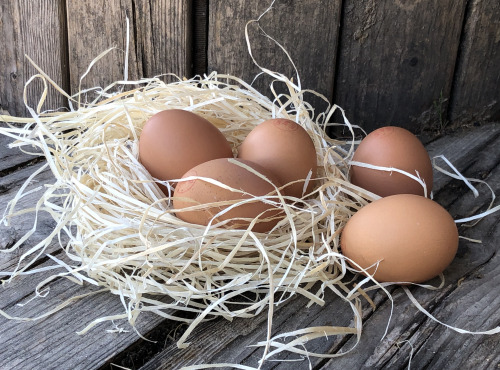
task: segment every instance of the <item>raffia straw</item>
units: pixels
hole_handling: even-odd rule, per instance
[[[86,281],[120,296],[124,304],[124,314],[95,319],[78,333],[83,334],[101,322],[125,318],[133,325],[141,312],[149,311],[174,320],[189,321],[190,325],[177,344],[184,348],[192,332],[201,321],[219,316],[230,320],[235,317],[251,317],[267,309],[269,334],[265,342],[270,355],[284,350],[301,353],[305,341],[326,335],[361,335],[360,295],[346,297],[351,288],[342,282],[347,269],[339,250],[339,234],[344,224],[355,211],[374,199],[371,194],[350,184],[347,177],[348,163],[354,146],[344,150],[345,142],[332,140],[325,134],[329,123],[325,120],[339,110],[345,116],[340,107],[334,106],[315,119],[301,92],[282,75],[281,80],[289,89],[290,95],[281,94],[272,101],[235,76],[213,73],[207,76],[165,83],[159,77],[123,83],[141,87],[125,92],[111,93],[112,89],[120,88],[120,82],[104,89],[89,89],[87,93],[101,91],[101,98],[87,103],[79,94],[71,97],[79,108],[66,112],[40,113],[40,109],[29,109],[32,119],[0,116],[5,123],[0,132],[14,139],[12,146],[31,153],[43,153],[47,163],[24,184],[7,207],[2,222],[8,225],[20,213],[47,211],[56,222],[55,230],[48,237],[22,254],[17,267],[4,281],[10,281],[28,270],[59,234],[68,234],[70,241],[64,248],[72,264],[53,258],[60,271],[39,284],[37,292],[57,277],[69,277],[79,284]],[[138,160],[138,142],[144,122],[158,111],[174,108],[189,110],[209,120],[224,133],[234,150],[257,124],[269,118],[281,117],[293,120],[310,134],[317,151],[317,188],[300,200],[282,196],[259,197],[261,201],[271,202],[285,211],[287,217],[268,233],[257,233],[250,230],[230,230],[211,225],[207,227],[189,224],[176,217],[169,198],[160,191],[158,180],[152,178]],[[279,342],[270,336],[275,299],[280,304],[297,294],[303,295],[314,304],[324,304],[323,297],[326,288],[335,291],[351,308],[357,324],[351,328],[310,328],[295,342],[273,349]],[[26,194],[26,186],[46,168],[54,174],[54,182],[45,186],[39,202],[34,208],[18,210],[17,204]],[[65,302],[42,316],[23,320],[40,319],[72,303],[82,295]],[[236,299],[248,292],[258,294],[258,299],[251,302]],[[183,311],[196,313],[196,320],[188,320],[179,315]],[[8,251],[19,248],[33,230]],[[39,71],[38,77],[55,84]],[[37,106],[42,107],[46,92]],[[309,289],[317,282],[320,289]],[[164,296],[170,297],[172,301],[165,303]],[[346,119],[346,127],[354,131]],[[14,318],[3,312],[4,317]]]

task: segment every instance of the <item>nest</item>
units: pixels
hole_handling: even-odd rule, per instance
[[[285,95],[274,92],[274,99],[269,99],[236,77],[214,73],[207,76],[164,82],[160,77],[125,83],[136,88],[120,92],[120,82],[100,91],[96,99],[85,103],[85,91],[69,98],[78,107],[67,112],[39,113],[45,93],[36,111],[29,107],[33,118],[0,117],[10,123],[0,131],[14,138],[12,145],[45,156],[46,164],[34,175],[49,167],[56,180],[46,186],[40,202],[31,212],[48,211],[57,224],[53,233],[29,252],[33,260],[12,273],[10,280],[27,269],[57,236],[63,234],[70,240],[61,246],[73,263],[64,265],[64,275],[99,286],[121,297],[124,308],[123,316],[133,325],[141,312],[150,311],[174,320],[186,321],[182,311],[193,313],[196,317],[178,342],[179,347],[186,346],[189,335],[201,321],[212,318],[252,317],[267,309],[271,321],[274,306],[298,294],[307,297],[311,304],[324,304],[324,292],[329,289],[346,301],[353,310],[355,327],[325,327],[304,329],[298,339],[285,346],[268,337],[263,344],[267,351],[275,344],[275,352],[287,350],[303,353],[302,344],[316,337],[340,334],[361,334],[361,297],[367,295],[345,279],[349,268],[339,250],[339,235],[349,217],[376,196],[352,185],[348,180],[349,161],[354,148],[354,129],[339,106],[330,106],[326,111],[316,115],[304,96],[306,92],[283,75],[273,74],[289,90]],[[314,191],[306,197],[290,202],[279,199],[278,204],[287,216],[269,233],[256,233],[250,228],[243,230],[189,224],[177,218],[170,199],[159,188],[160,181],[151,177],[138,160],[138,139],[146,119],[161,110],[174,108],[189,110],[205,118],[220,129],[235,149],[256,125],[269,118],[287,118],[300,124],[312,137],[317,153],[318,176]],[[343,125],[352,137],[349,141],[332,140],[325,132],[332,125]],[[2,221],[8,222],[17,215],[15,204],[23,196],[24,186],[9,205]],[[345,122],[332,124],[333,115],[339,112]],[[90,322],[80,333],[85,333],[103,318]],[[119,87],[118,92],[110,93],[111,87]]]

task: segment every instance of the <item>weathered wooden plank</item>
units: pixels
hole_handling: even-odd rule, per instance
[[[141,77],[152,77],[160,74],[173,73],[181,77],[192,77],[192,32],[193,28],[192,21],[192,1],[182,0],[162,0],[158,1],[141,1],[135,2],[135,23],[137,42],[137,59],[142,65]]]
[[[68,25],[68,33],[70,76],[71,92],[74,93],[78,91],[81,76],[85,73],[91,62],[102,52],[112,47],[117,47],[95,64],[90,72],[81,83],[82,90],[87,88],[98,87],[105,87],[114,82],[125,78],[125,51],[127,47],[127,26],[126,19],[128,15],[130,23],[130,36],[128,62],[128,80],[134,80],[141,76],[141,60],[137,60],[135,35],[133,31],[133,0],[98,0],[89,2],[67,1]]]
[[[77,331],[81,330],[94,319],[110,315],[123,313],[124,308],[118,296],[107,293],[100,293],[82,299],[43,320],[24,322],[8,320],[0,316],[0,341],[2,345],[2,353],[0,357],[0,369],[80,369],[85,370],[98,368],[108,363],[116,353],[121,352],[140,339],[136,332],[123,320],[108,321],[100,324],[85,335],[76,335]],[[86,283],[82,288],[65,279],[59,279],[50,284],[50,291],[47,296],[30,301],[34,296],[34,288],[41,278],[49,274],[41,274],[24,276],[15,280],[12,284],[1,288],[3,300],[0,308],[10,314],[22,317],[35,317],[43,314],[69,299],[80,294],[96,291],[95,287],[90,287]],[[161,322],[158,316],[146,313],[139,317],[136,327],[139,333],[146,333]],[[52,265],[52,261],[41,266]]]
[[[264,31],[282,45],[296,65],[303,89],[312,89],[323,94],[331,101],[333,88],[341,2],[316,0],[312,1],[287,1],[275,1],[273,9],[261,18],[260,25]],[[270,1],[264,0],[251,2],[240,0],[228,2],[218,0],[209,2],[208,72],[214,71],[239,77],[250,83],[260,71],[250,57],[245,39],[245,26],[248,21],[257,19],[270,5]],[[297,82],[297,77],[289,59],[276,43],[265,37],[254,22],[249,28],[250,45],[256,61],[263,67],[283,74]],[[254,86],[261,92],[271,97],[270,86],[271,78],[259,77]],[[323,111],[326,106],[309,94],[304,99],[315,104],[318,110]],[[278,92],[288,92],[278,85]]]
[[[32,322],[9,321],[0,315],[0,341],[2,348],[0,359],[0,369],[57,369],[66,368],[83,369],[98,368],[110,362],[115,355],[141,340],[131,327],[124,320],[102,323],[85,336],[78,336],[75,332],[82,329],[93,320],[106,315],[123,313],[124,308],[118,297],[107,293],[86,298],[43,320]],[[48,311],[70,298],[97,289],[87,284],[81,287],[64,279],[58,279],[50,284],[50,294],[45,298],[38,298],[31,302],[37,284],[54,273],[63,270],[59,269],[18,277],[11,284],[0,284],[0,309],[14,316],[23,317],[35,317]],[[47,213],[39,212],[37,219],[36,231],[19,249],[10,253],[0,253],[0,272],[10,272],[15,269],[22,254],[53,231],[55,223]],[[0,178],[0,189],[5,189],[0,195],[0,211],[2,215],[6,206],[29,175],[39,168],[43,163],[33,165],[19,169]],[[14,218],[8,226],[0,225],[0,250],[10,247],[34,226],[35,216],[32,212]],[[163,320],[159,316],[145,314],[140,317],[137,328],[141,334],[146,334]],[[29,191],[43,185],[55,181],[50,170],[45,170],[25,189]],[[19,200],[18,209],[24,209],[34,206],[40,197],[41,192],[34,192]],[[59,242],[56,237],[45,251],[68,263],[72,264],[60,249]],[[42,255],[32,268],[38,269],[56,264]],[[119,327],[129,331],[120,334],[114,330]],[[33,258],[29,257],[20,263],[22,267]],[[0,157],[6,151],[0,149]],[[0,276],[0,280],[5,280],[7,276]],[[64,234],[60,241],[65,242]]]
[[[193,2],[193,23],[192,27],[193,37],[192,36],[193,45],[192,64],[193,62],[192,75],[202,75],[207,72],[207,57],[208,35],[208,0],[197,0]]]
[[[45,212],[40,212],[37,219],[34,213],[30,212],[16,216],[9,220],[9,224],[0,223],[0,251],[11,248],[19,240],[34,227],[36,221],[36,230],[25,243],[22,247],[11,253],[0,253],[0,271],[11,271],[17,266],[19,257],[31,247],[43,240],[49,235],[54,228],[56,222]],[[25,167],[0,178],[0,217],[6,215],[8,205],[29,176],[43,165],[43,163],[37,163],[37,164]],[[39,174],[27,187],[25,191],[32,191],[37,188],[42,187],[40,191],[30,193],[19,200],[17,205],[16,210],[20,210],[34,207],[39,200],[42,194],[44,185],[53,182],[54,178],[51,172],[47,169]],[[59,248],[55,243],[45,251],[49,253]],[[34,256],[26,258],[21,264],[23,266],[34,258]]]
[[[3,176],[8,173],[16,170],[20,166],[29,163],[37,158],[33,156],[25,153],[24,153],[17,148],[8,148],[8,145],[15,140],[5,135],[0,135],[0,176]]]
[[[500,123],[493,123],[474,128],[472,136],[468,130],[462,131],[442,137],[425,146],[428,151],[431,158],[439,156],[443,156],[456,166],[459,171],[462,171],[469,167],[473,164],[482,161],[477,159],[486,156],[491,159],[497,160],[499,155],[498,150],[494,145],[500,132],[498,127]],[[433,188],[434,193],[438,193],[450,183],[458,184],[457,181],[434,169],[434,181]],[[440,166],[449,170],[443,159],[436,158],[435,163]],[[470,174],[474,177],[483,178],[484,174]]]
[[[437,2],[417,1],[365,1],[345,0],[344,4],[337,77],[335,85],[335,102],[344,108],[351,123],[357,124],[369,131],[385,125],[396,125],[418,132],[425,128],[439,129],[444,122],[447,104],[453,79],[453,74],[466,2],[449,0]]]
[[[456,79],[452,96],[450,111],[450,120],[455,123],[467,122],[479,120],[500,120],[500,8],[500,4],[497,0],[470,1],[458,61]]]
[[[382,338],[390,316],[391,304],[383,292],[377,292],[373,297],[378,309],[373,313],[367,304],[364,311],[364,324],[361,342],[351,354],[328,361],[311,358],[313,369],[343,368],[405,368],[410,358],[411,349],[406,340],[414,346],[412,368],[422,368],[427,363],[431,369],[441,368],[446,361],[454,361],[455,365],[464,364],[483,369],[498,362],[500,354],[496,345],[498,337],[462,335],[445,328],[429,319],[414,307],[400,288],[391,289],[395,305],[387,336]],[[490,329],[499,324],[498,299],[495,288],[499,283],[497,245],[500,217],[498,213],[486,218],[473,228],[460,227],[460,234],[475,239],[482,239],[482,244],[461,240],[458,255],[446,272],[446,284],[441,290],[433,291],[413,287],[411,291],[426,309],[448,324],[471,330]],[[266,337],[267,312],[260,315],[251,319],[235,319],[231,323],[219,320],[202,324],[192,335],[191,346],[184,350],[177,349],[174,343],[167,347],[140,370],[168,369],[187,365],[228,362],[256,366],[263,350],[249,347]],[[493,124],[443,137],[427,145],[431,155],[444,154],[465,176],[480,178],[487,181],[497,194],[500,190],[500,124]],[[306,308],[307,300],[299,297],[276,309],[273,324],[273,334],[292,331],[303,327],[325,325],[352,325],[352,315],[348,306],[333,294],[326,297],[327,304],[323,307],[314,306]],[[489,192],[478,186],[481,196],[476,200],[459,180],[443,180],[436,182],[437,201],[441,202],[456,219],[475,213],[489,201]],[[307,345],[308,350],[323,353],[339,353],[353,347],[355,339],[330,338],[318,340]],[[262,369],[307,369],[309,365],[307,361],[266,364]],[[467,349],[465,356],[452,354],[463,346]],[[298,359],[293,355],[282,355],[279,360]],[[481,348],[480,354],[473,351],[476,347]]]
[[[0,5],[0,34],[2,38],[2,50],[0,54],[0,111],[7,111],[10,115],[21,116],[29,115],[23,101],[23,92],[25,84],[29,78],[38,72],[25,57],[27,55],[53,80],[64,89],[68,89],[67,72],[67,41],[65,23],[65,0],[45,0],[33,2],[28,0],[16,0],[14,1],[2,1]],[[41,110],[55,109],[67,106],[65,99],[54,88],[49,88],[46,102]],[[35,109],[43,90],[43,83],[38,79],[31,84],[28,90],[28,104]]]

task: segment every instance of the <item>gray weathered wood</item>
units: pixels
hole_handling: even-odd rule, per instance
[[[331,101],[333,90],[341,1],[301,1],[276,1],[271,11],[261,18],[260,25],[264,31],[282,45],[289,53],[292,60],[296,65],[303,89],[314,89],[323,94]],[[264,0],[250,2],[239,0],[229,2],[218,0],[209,2],[208,72],[214,71],[239,77],[250,83],[261,70],[256,66],[250,57],[245,39],[245,26],[247,22],[257,19],[270,5],[270,1]],[[254,22],[248,29],[251,48],[255,59],[262,67],[281,73],[297,82],[297,76],[286,54],[272,41],[264,36]],[[270,97],[272,96],[269,87],[272,79],[264,76],[258,78],[254,85],[259,91]],[[320,112],[326,107],[321,103],[311,95],[306,95],[305,99],[315,102]],[[276,88],[280,92],[289,92],[278,84]]]
[[[0,341],[2,345],[2,353],[0,357],[0,368],[5,369],[95,369],[107,363],[115,354],[124,350],[140,338],[123,319],[102,323],[85,335],[77,335],[76,332],[82,329],[93,320],[104,316],[123,313],[123,306],[118,297],[108,293],[100,293],[85,298],[45,319],[31,322],[21,322],[6,320],[0,316]],[[70,298],[80,294],[97,290],[90,286],[79,287],[65,279],[59,279],[50,284],[50,293],[44,298],[38,298],[30,302],[34,295],[34,289],[41,276],[28,275],[1,289],[3,299],[0,308],[8,313],[26,317],[41,315]],[[138,331],[144,334],[160,322],[159,317],[145,314],[137,322]],[[22,308],[17,303],[27,303]],[[129,332],[119,332],[119,327]],[[16,294],[11,298],[9,294]]]
[[[29,163],[35,159],[33,156],[22,152],[17,148],[8,148],[8,145],[15,140],[5,135],[0,135],[0,153],[3,153],[2,158],[0,162],[0,174],[3,175],[15,171],[18,167],[23,165]]]
[[[419,132],[430,125],[436,130],[443,123],[453,78],[453,73],[459,42],[466,2],[449,0],[436,2],[420,1],[365,1],[345,0],[344,7],[337,77],[335,85],[335,102],[345,109],[351,122],[359,125],[369,131],[381,126],[392,125],[401,126]]]
[[[0,315],[0,343],[3,351],[0,357],[0,369],[59,369],[66,368],[87,370],[100,367],[110,361],[115,355],[141,339],[125,320],[101,323],[87,335],[80,336],[75,333],[82,329],[93,320],[104,316],[123,313],[123,307],[118,296],[107,293],[101,293],[81,300],[45,319],[31,322],[10,321]],[[50,294],[45,298],[39,298],[29,302],[34,297],[37,284],[54,273],[63,270],[50,270],[45,272],[22,276],[0,286],[0,310],[17,317],[34,317],[44,314],[69,298],[99,289],[88,284],[81,287],[61,278],[56,280],[50,284]],[[10,272],[15,269],[22,254],[51,233],[56,223],[46,212],[39,212],[36,231],[19,249],[10,253],[0,253],[0,272]],[[28,177],[44,163],[23,167],[0,178],[0,207],[1,215],[9,202]],[[12,219],[9,226],[0,225],[0,250],[10,247],[34,226],[35,217],[33,213],[26,213]],[[36,269],[54,265],[53,261],[43,255],[49,253],[66,262],[72,264],[61,251],[56,237],[32,268]],[[144,336],[163,320],[158,316],[146,314],[139,318],[137,329]],[[54,181],[52,173],[47,168],[27,187],[27,191]],[[28,195],[20,200],[17,209],[24,209],[34,206],[42,194],[38,192]],[[34,257],[32,255],[20,263],[21,268]],[[128,331],[123,333],[115,332],[118,327]],[[0,151],[0,156],[7,152],[3,147]],[[8,276],[0,276],[0,280],[6,280]],[[64,243],[66,239],[63,234],[61,241]]]
[[[0,224],[0,250],[9,249],[28,232],[34,227],[36,221],[36,230],[22,247],[12,253],[0,253],[0,271],[11,271],[17,266],[19,257],[32,246],[46,238],[54,228],[56,222],[44,212],[40,212],[37,220],[35,214],[31,212],[16,216],[9,220],[9,224]],[[0,177],[0,217],[6,215],[8,205],[29,176],[43,165],[43,163],[36,163],[19,169],[4,176]],[[53,182],[54,178],[50,170],[46,170],[41,173],[27,186],[26,191],[31,191],[36,188],[42,187],[41,191],[30,193],[19,200],[16,210],[25,209],[34,207],[39,200],[45,184]],[[47,250],[46,253],[51,253],[59,247],[54,242]],[[29,262],[36,256],[27,257],[21,264],[21,268]]]
[[[79,90],[80,77],[84,74],[92,60],[102,52],[113,46],[117,47],[97,63],[82,82],[82,89],[99,86],[103,87],[125,78],[125,52],[127,45],[127,27],[126,18],[129,17],[129,40],[128,73],[127,77],[129,81],[156,76],[162,74],[173,73],[183,77],[191,77],[192,51],[191,52],[192,25],[191,2],[185,0],[171,1],[150,1],[114,0],[112,1],[78,2],[74,1],[68,2],[68,23],[71,89],[73,93]]]
[[[500,3],[495,0],[486,0],[478,1],[470,1],[457,67],[456,79],[451,101],[451,120],[455,124],[477,120],[498,120],[500,115]]]
[[[0,112],[4,110],[15,116],[25,116],[29,115],[23,101],[23,92],[25,84],[30,77],[38,73],[26,58],[25,54],[31,58],[48,76],[64,89],[68,88],[67,73],[67,56],[65,20],[65,0],[43,0],[34,2],[27,0],[14,0],[0,2],[0,34],[2,49],[0,53]],[[41,110],[56,109],[67,106],[65,99],[54,89],[49,87],[47,99]],[[43,90],[43,85],[40,80],[35,80],[28,89],[28,104],[35,109]]]
[[[130,23],[130,37],[128,61],[128,80],[134,80],[141,76],[141,67],[136,57],[136,42],[133,30],[133,7],[132,0],[116,0],[108,1],[101,0],[97,1],[67,1],[68,25],[69,67],[71,89],[72,93],[78,92],[81,77],[86,71],[92,61],[102,52],[112,47],[116,48],[95,64],[87,76],[82,80],[81,90],[94,87],[105,87],[114,82],[124,79],[127,26],[126,19],[128,15]],[[90,98],[95,98],[96,95],[91,94]]]
[[[455,125],[466,124],[474,120],[491,121],[499,119],[499,18],[500,6],[496,0],[445,2],[374,1],[276,0],[272,10],[261,19],[262,28],[284,46],[297,66],[303,87],[315,90],[346,109],[351,121],[369,130],[381,125],[394,124],[406,127],[416,132],[429,127],[439,130],[449,121]],[[249,57],[244,37],[244,28],[247,21],[255,19],[270,5],[270,1],[247,2],[240,0],[227,2],[199,0],[151,1],[120,0],[84,2],[70,1],[39,1],[16,0],[2,2],[0,9],[0,36],[3,48],[0,57],[0,110],[19,116],[27,115],[22,98],[25,81],[36,72],[23,55],[28,54],[50,77],[66,91],[77,92],[80,78],[94,58],[101,52],[112,46],[117,48],[97,63],[82,83],[83,88],[105,86],[124,77],[126,17],[130,20],[130,49],[128,63],[128,78],[133,79],[167,73],[190,77],[195,73],[216,71],[233,74],[250,82],[259,71]],[[294,72],[286,55],[253,24],[249,30],[255,57],[261,65],[293,77]],[[67,106],[66,98],[49,86],[47,101],[42,109],[55,109]],[[35,106],[40,97],[42,83],[36,79],[29,88],[29,105]],[[260,77],[255,86],[269,95],[270,78]],[[323,111],[326,105],[309,94],[308,99],[318,111]]]
[[[143,1],[135,2],[135,25],[137,37],[137,60],[142,66],[141,77],[150,77],[167,73],[173,73],[181,77],[192,77],[192,2],[184,0],[162,0],[160,1]]]
[[[383,292],[377,292],[373,298],[378,307],[374,312],[365,304],[363,332],[359,346],[350,354],[330,360],[310,359],[314,369],[361,368],[406,368],[413,345],[412,369],[471,368],[480,369],[495,368],[500,362],[500,353],[497,346],[498,336],[476,336],[456,333],[429,319],[414,307],[401,289],[396,287],[391,289],[394,301],[394,314],[389,322],[391,304]],[[435,291],[414,287],[409,288],[421,304],[440,320],[448,324],[473,331],[491,329],[500,324],[499,301],[496,287],[500,283],[497,252],[498,246],[500,215],[496,213],[484,219],[472,228],[460,227],[460,235],[482,240],[482,245],[461,239],[457,257],[445,272],[446,283],[442,289]],[[219,320],[202,324],[192,335],[190,347],[182,351],[173,345],[166,348],[140,370],[179,368],[186,365],[228,362],[256,366],[263,351],[250,346],[266,338],[267,312],[251,319],[236,319],[231,322]],[[493,124],[440,138],[427,146],[431,155],[444,155],[461,171],[467,176],[486,180],[498,195],[500,188],[500,124]],[[273,334],[292,331],[303,327],[325,325],[352,325],[352,315],[349,307],[338,298],[332,295],[326,297],[326,307],[313,306],[306,309],[307,300],[299,297],[276,309],[273,324]],[[437,175],[435,184],[436,200],[445,206],[456,219],[476,213],[489,202],[489,191],[479,185],[480,197],[475,200],[470,191],[459,181]],[[338,353],[346,351],[354,345],[355,338],[331,338],[314,341],[307,346],[308,350],[323,353]],[[269,362],[262,369],[307,369],[309,365],[306,360],[295,362]],[[293,355],[279,355],[278,360],[298,359]],[[383,338],[385,327],[389,324],[387,336]]]

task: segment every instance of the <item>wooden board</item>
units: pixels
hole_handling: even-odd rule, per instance
[[[68,22],[71,92],[77,92],[81,78],[94,58],[112,46],[117,47],[102,59],[98,61],[82,82],[82,89],[98,86],[102,87],[125,78],[125,52],[127,45],[127,27],[126,18],[129,18],[129,32],[128,81],[152,77],[162,74],[173,73],[183,77],[191,77],[192,51],[191,52],[192,26],[191,22],[192,10],[191,3],[184,0],[172,1],[146,1],[136,2],[129,0],[112,0],[114,1],[68,2]],[[126,90],[131,87],[121,87]]]
[[[14,140],[8,136],[0,135],[0,152],[4,154],[0,163],[0,176],[3,177],[12,172],[16,171],[20,167],[28,165],[37,159],[31,155],[23,153],[17,148],[9,148],[8,145]]]
[[[81,83],[81,89],[96,87],[105,87],[114,81],[124,80],[125,58],[127,28],[126,17],[130,19],[130,37],[128,63],[128,80],[136,80],[141,74],[141,68],[136,57],[136,42],[133,30],[133,5],[131,0],[115,0],[109,1],[99,0],[90,2],[69,1],[67,4],[68,22],[69,68],[71,91],[73,93],[77,92],[80,84],[80,79],[87,70],[90,64],[98,55],[111,47],[116,48],[99,61]]]
[[[65,25],[65,0],[42,0],[33,2],[28,0],[14,0],[0,2],[0,33],[2,49],[0,53],[0,112],[3,110],[14,116],[28,116],[29,114],[23,102],[23,92],[25,84],[32,75],[38,73],[25,57],[27,55],[52,79],[65,90],[68,86],[67,73],[67,37]],[[41,110],[55,109],[67,106],[64,98],[54,89],[49,87],[46,103]],[[28,104],[35,109],[43,90],[43,84],[39,78],[28,87]]]
[[[381,126],[394,125],[408,128],[417,133],[431,125],[437,130],[444,119],[442,115],[446,113],[447,99],[449,99],[466,2],[449,0],[437,2],[417,1],[367,1],[345,0],[344,4],[337,77],[335,87],[334,101],[346,110],[351,123],[360,125],[369,131]]]
[[[289,59],[275,42],[279,42],[289,54],[297,69],[303,89],[312,89],[326,96],[331,103],[333,90],[338,34],[338,29],[340,22],[340,1],[323,1],[319,0],[307,1],[276,1],[272,9],[260,19],[261,32],[254,22],[248,29],[250,44],[254,58],[260,66],[281,73],[297,82],[297,76]],[[222,74],[230,74],[241,78],[250,84],[260,71],[250,57],[245,39],[245,26],[249,21],[257,19],[270,5],[270,1],[264,0],[250,2],[241,0],[228,2],[220,0],[209,1],[208,71],[216,71]],[[264,76],[258,78],[254,85],[259,91],[272,98],[270,87],[272,79]],[[315,105],[317,110],[321,112],[327,107],[308,93],[304,98]],[[289,92],[277,83],[276,88],[279,92]],[[271,40],[263,35],[263,31],[276,41]]]
[[[86,335],[77,335],[77,331],[81,330],[93,320],[104,316],[123,313],[123,307],[119,297],[107,293],[90,296],[76,301],[68,307],[45,319],[25,322],[7,321],[1,316],[0,339],[2,346],[2,353],[0,360],[0,369],[79,369],[83,370],[99,368],[117,353],[123,351],[139,339],[137,333],[123,320],[108,321],[98,325]],[[0,308],[9,313],[14,312],[22,317],[34,317],[44,314],[56,306],[77,295],[95,291],[91,286],[79,287],[65,279],[59,279],[49,285],[50,293],[44,298],[34,298],[34,290],[41,277],[48,274],[39,274],[38,276],[28,275],[1,289],[2,297]],[[161,321],[159,317],[148,314],[138,319],[138,332],[143,333],[149,331]],[[54,265],[52,261],[38,266]]]
[[[94,320],[104,316],[123,313],[123,306],[118,296],[104,293],[77,300],[69,307],[45,319],[23,322],[7,320],[0,314],[0,344],[2,351],[0,358],[0,369],[59,369],[66,368],[87,370],[97,368],[105,364],[117,353],[124,351],[134,344],[142,342],[136,332],[123,320],[108,321],[100,324],[88,335],[80,336],[76,333]],[[49,277],[56,270],[49,270],[32,275],[22,276],[11,283],[3,282],[0,286],[0,310],[18,317],[32,318],[46,313],[70,298],[97,290],[97,288],[88,284],[79,286],[63,278],[57,279],[45,287],[51,289],[47,297],[34,299],[37,286],[42,280]],[[54,228],[56,222],[46,213],[41,211],[36,219],[32,212],[22,214],[12,219],[9,225],[0,224],[0,251],[10,248],[36,225],[36,230],[23,246],[11,253],[0,253],[0,272],[15,271],[19,261],[22,268],[35,256],[29,256],[21,261],[21,256],[30,248],[48,236]],[[25,162],[15,170],[6,172],[0,177],[0,211],[3,217],[5,209],[27,178],[42,166],[43,162],[33,164]],[[67,263],[72,263],[64,254],[56,237],[29,270],[39,269],[54,265],[53,261],[44,255],[50,254]],[[138,320],[138,332],[145,334],[160,324],[163,318],[150,314],[146,314]],[[55,181],[50,170],[45,170],[28,185],[27,192]],[[18,209],[24,209],[35,206],[40,197],[40,192],[33,192],[19,200]],[[2,147],[0,150],[1,156],[9,152]],[[68,240],[63,235],[60,242],[64,243]],[[0,275],[0,280],[8,279],[5,275]]]
[[[135,30],[137,41],[137,61],[143,66],[139,77],[152,77],[160,74],[173,73],[181,77],[192,77],[192,34],[193,30],[192,19],[192,2],[184,0],[162,0],[160,1],[144,1],[134,2],[135,8]]]
[[[45,213],[41,211],[39,219],[35,218],[35,213],[29,212],[0,223],[0,250],[12,248],[21,238],[33,228],[36,227],[35,231],[27,241],[24,246],[16,251],[16,256],[19,257],[31,247],[46,238],[54,228],[55,222]],[[25,182],[27,178],[42,167],[44,163],[34,163],[26,162],[14,171],[7,173],[0,177],[0,214],[2,218],[7,215],[9,203],[14,198]],[[52,182],[54,178],[51,172],[47,169],[34,178],[26,188],[26,192],[31,192],[18,201],[18,209],[26,209],[34,207],[39,200],[45,184]],[[18,261],[9,254],[5,253],[0,253],[0,271],[11,271],[17,266]],[[31,258],[25,258],[19,266],[24,266],[36,256],[32,255]],[[50,253],[58,248],[55,244],[45,252]],[[35,191],[38,187],[39,191]]]
[[[296,64],[302,87],[320,92],[329,100],[345,108],[351,121],[369,130],[387,124],[401,125],[419,133],[424,128],[439,131],[449,122],[458,125],[481,121],[494,121],[499,119],[499,30],[500,6],[496,0],[453,1],[447,0],[431,4],[421,1],[377,1],[275,0],[272,9],[260,20],[261,30],[254,24],[248,28],[254,57],[262,66],[297,79],[290,60],[277,44],[264,36],[264,32],[282,44]],[[0,38],[3,48],[0,57],[0,110],[18,116],[27,116],[22,95],[25,83],[36,71],[23,55],[28,54],[64,91],[77,92],[80,78],[94,58],[111,46],[117,47],[96,64],[82,83],[83,88],[102,87],[124,78],[127,18],[130,22],[128,80],[168,73],[187,77],[213,71],[233,74],[251,82],[260,71],[250,58],[244,36],[245,23],[261,15],[271,4],[271,0],[247,1],[198,0],[152,1],[119,0],[83,2],[58,0],[48,1],[12,0],[2,2],[0,9]],[[42,109],[68,108],[67,99],[49,86],[47,100]],[[41,95],[42,83],[38,78],[30,86],[28,93],[29,105],[35,106]],[[314,95],[306,94],[305,99],[320,113],[328,106]],[[270,78],[258,77],[255,86],[270,96]],[[286,92],[278,83],[277,92]]]
[[[467,17],[458,60],[455,85],[452,93],[450,120],[456,124],[471,121],[500,119],[500,4],[497,0],[487,0],[483,1],[471,1],[468,7]]]

